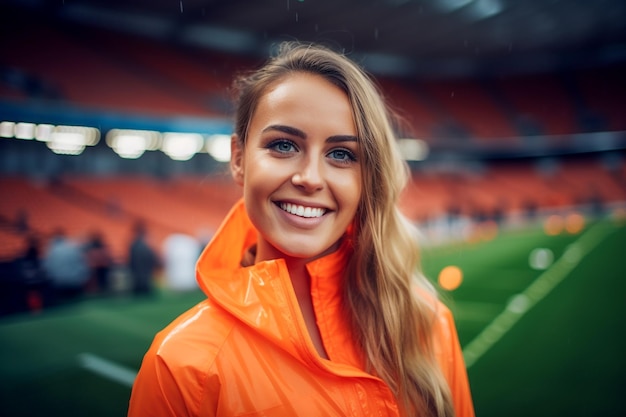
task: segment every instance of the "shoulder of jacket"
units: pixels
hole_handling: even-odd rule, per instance
[[[221,348],[234,326],[234,318],[214,303],[207,299],[198,304],[180,315],[161,331],[156,336],[151,349],[160,360],[165,362],[170,369],[191,367],[206,371],[214,362]]]

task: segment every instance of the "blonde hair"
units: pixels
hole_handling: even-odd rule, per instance
[[[346,313],[352,324],[354,338],[364,353],[368,370],[383,379],[395,395],[404,414],[426,416],[454,416],[449,387],[442,375],[435,358],[432,336],[436,295],[432,286],[417,270],[419,253],[415,235],[397,207],[398,198],[408,179],[408,169],[398,152],[388,110],[377,87],[364,71],[346,57],[322,46],[290,42],[282,44],[278,54],[259,70],[236,80],[235,86],[239,94],[235,124],[235,132],[244,145],[248,127],[260,98],[270,86],[296,72],[315,73],[342,89],[348,95],[352,108],[359,142],[362,171],[362,196],[354,223],[354,253],[346,271],[347,277],[344,298]]]

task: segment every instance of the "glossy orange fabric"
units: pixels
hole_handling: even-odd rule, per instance
[[[353,341],[348,325],[341,315],[341,273],[351,250],[347,241],[336,252],[309,264],[313,302],[321,335],[330,360],[321,359],[310,341],[283,259],[261,262],[249,267],[242,267],[240,263],[245,251],[256,241],[256,233],[247,216],[243,205],[240,201],[233,209],[215,237],[201,255],[197,265],[197,280],[208,298],[179,317],[157,335],[145,356],[133,388],[128,415],[133,417],[174,416],[398,416],[398,408],[395,398],[383,381],[363,371],[363,358]],[[437,357],[451,387],[458,417],[470,417],[474,415],[465,368],[452,317],[448,309],[439,303],[436,330]]]

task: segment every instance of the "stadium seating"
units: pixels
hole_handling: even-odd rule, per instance
[[[557,135],[579,133],[580,129],[572,103],[563,86],[563,81],[556,75],[532,75],[530,76],[519,76],[503,79],[496,79],[494,82],[511,104],[518,117],[518,123],[535,123],[537,127],[537,134],[550,135]]]
[[[17,16],[7,29],[12,36],[0,39],[3,55],[0,59],[0,68],[21,77],[4,76],[0,80],[0,99],[11,100],[21,97],[60,99],[89,109],[159,116],[183,115],[197,117],[228,116],[230,111],[228,88],[234,74],[253,65],[254,60],[160,42],[130,35],[79,26],[58,27],[43,19],[21,22]],[[410,126],[407,131],[422,139],[433,141],[447,137],[460,137],[466,140],[499,140],[526,134],[559,135],[606,130],[626,130],[624,95],[623,68],[591,68],[568,74],[533,74],[483,79],[404,79],[378,78],[384,94]],[[39,39],[46,39],[46,48],[40,48]]]
[[[10,220],[16,219],[20,212],[25,212],[28,231],[23,233],[23,237],[30,233],[38,235],[44,242],[58,229],[62,229],[68,236],[81,240],[85,239],[89,233],[97,230],[101,232],[109,245],[116,259],[120,261],[124,259],[131,226],[131,219],[124,217],[106,216],[104,209],[95,209],[91,206],[83,204],[77,204],[64,198],[54,183],[37,183],[24,178],[5,178],[0,178],[0,188],[5,195],[11,196],[0,200],[0,217]],[[18,240],[11,238],[8,242],[13,242],[10,246],[20,244]],[[15,253],[15,250],[9,247],[7,253]]]
[[[0,59],[0,100],[15,103],[39,102],[43,98],[51,107],[60,102],[104,112],[127,112],[135,115],[229,117],[228,88],[234,73],[253,64],[251,60],[198,49],[182,48],[141,38],[77,26],[60,28],[40,19],[33,26],[14,22],[10,25],[11,39],[0,39],[3,55]],[[519,135],[564,135],[606,130],[626,130],[623,69],[606,67],[582,70],[575,73],[518,75],[505,78],[444,80],[378,78],[383,94],[407,125],[400,125],[400,133],[426,140],[433,146],[451,139],[479,142],[520,140]],[[25,178],[0,177],[0,188],[6,197],[0,203],[0,257],[12,257],[23,248],[24,236],[10,224],[20,210],[28,209],[30,227],[38,234],[48,237],[56,228],[63,227],[69,234],[81,237],[96,227],[103,232],[117,259],[123,263],[133,223],[138,220],[147,222],[156,246],[170,233],[181,232],[193,235],[213,232],[234,201],[240,197],[240,191],[230,180],[215,176],[179,176],[164,180],[152,177],[123,174],[95,177],[85,173],[52,182],[33,182]],[[625,200],[625,167],[609,171],[596,161],[562,158],[554,172],[543,172],[531,161],[486,164],[481,172],[442,173],[416,169],[412,183],[403,194],[402,209],[412,220],[421,221],[452,211],[475,216],[486,216],[503,209],[509,212],[522,212],[530,206],[552,208],[588,202],[595,198],[608,202]],[[40,48],[40,39],[46,39],[46,48]]]
[[[54,87],[60,98],[94,109],[109,111],[130,111],[160,115],[184,114],[190,116],[205,116],[209,113],[207,108],[197,103],[193,103],[163,90],[158,84],[149,82],[150,77],[129,71],[115,61],[104,56],[100,51],[102,45],[94,44],[82,44],[79,37],[72,37],[54,28],[41,24],[35,28],[29,27],[23,28],[21,33],[14,33],[13,42],[2,42],[3,54],[11,59],[10,64],[46,84]],[[46,48],[39,48],[39,39],[46,39]]]
[[[623,66],[605,68],[591,69],[580,71],[576,74],[576,81],[587,104],[589,111],[594,118],[601,119],[596,123],[604,130],[622,131],[626,129],[626,103],[624,98],[626,97],[626,86],[624,75],[626,68]]]
[[[505,113],[478,83],[464,80],[441,81],[437,80],[425,80],[418,83],[420,92],[429,96],[431,100],[437,102],[441,111],[468,129],[468,136],[480,139],[500,139],[518,136],[517,132],[507,119]]]

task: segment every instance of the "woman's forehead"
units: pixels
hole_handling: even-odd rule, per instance
[[[285,78],[273,85],[260,97],[250,123],[256,127],[274,125],[291,125],[299,128],[324,126],[338,130],[335,134],[351,135],[356,136],[356,127],[354,121],[352,105],[348,97],[341,89],[321,76],[307,73],[297,73]]]

